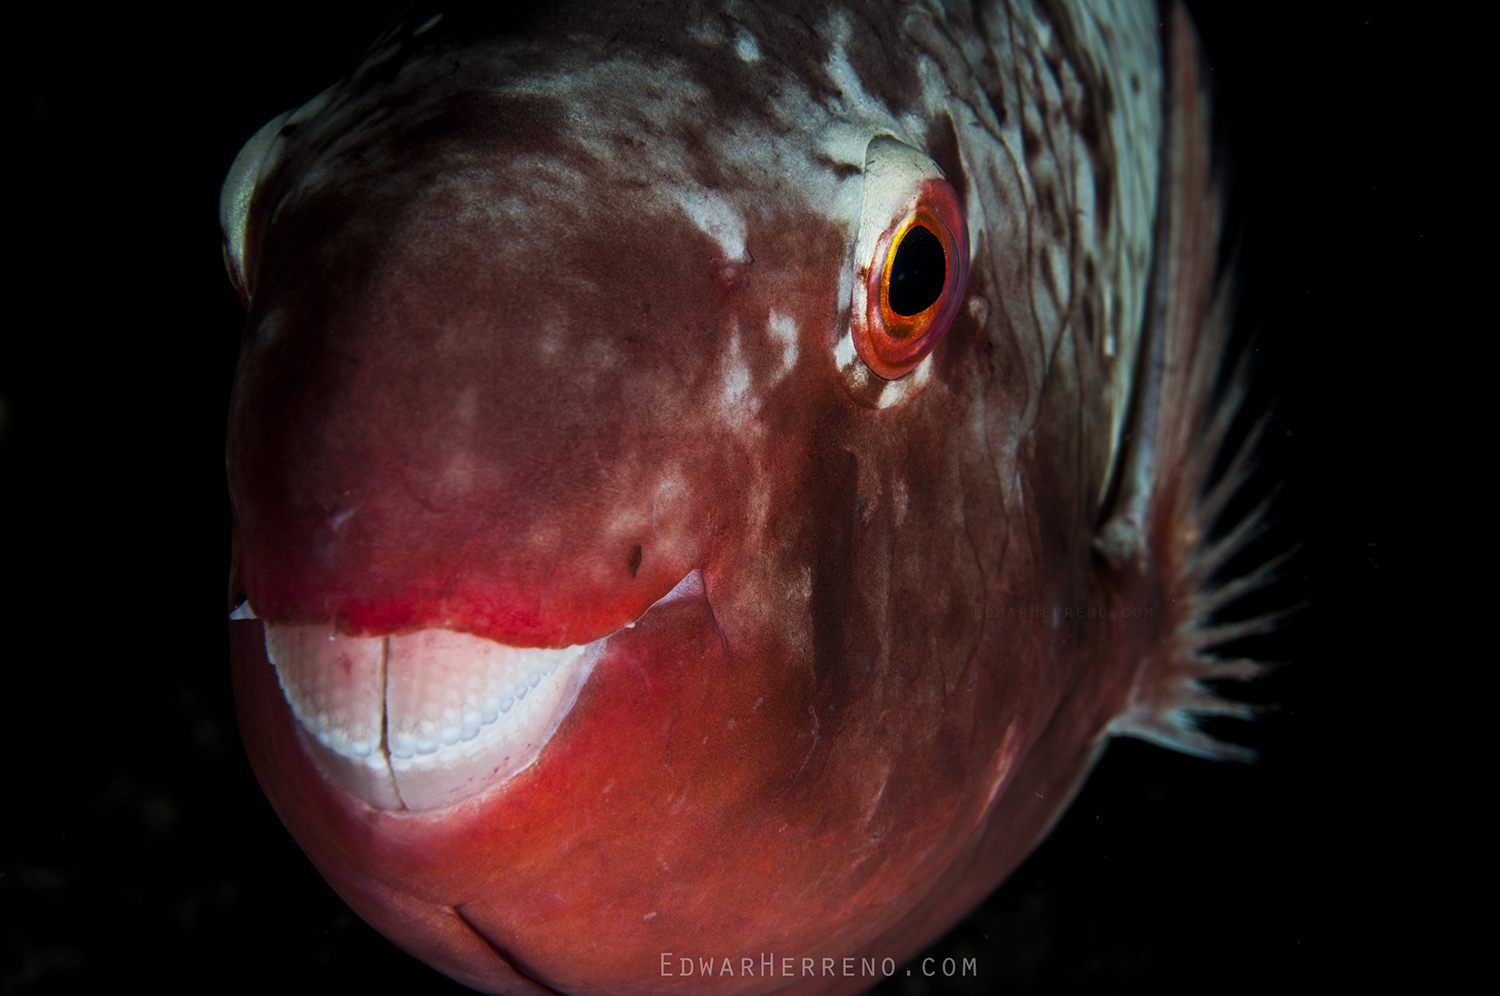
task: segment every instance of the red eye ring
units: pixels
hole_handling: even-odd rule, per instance
[[[879,238],[871,265],[864,274],[866,289],[863,314],[856,313],[850,329],[856,351],[871,371],[886,380],[894,380],[913,370],[932,350],[953,321],[963,297],[967,282],[969,256],[966,224],[953,188],[944,180],[935,178],[926,180],[906,215]],[[917,224],[928,229],[941,243],[945,258],[944,288],[935,301],[925,309],[913,315],[899,315],[889,305],[889,274],[897,250],[908,231]]]

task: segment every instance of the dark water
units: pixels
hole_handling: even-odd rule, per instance
[[[8,751],[0,826],[0,994],[96,991],[129,981],[163,992],[253,992],[318,985],[420,993],[457,989],[371,932],[321,881],[261,797],[238,743],[229,688],[224,611],[229,522],[222,453],[226,403],[243,315],[221,269],[216,220],[218,186],[239,144],[272,115],[309,97],[350,66],[390,14],[381,5],[309,11],[307,4],[272,3],[178,17],[121,8],[107,15],[53,4],[12,15],[6,320],[0,341],[0,604],[5,632],[0,708]],[[1440,972],[1463,945],[1432,930],[1449,828],[1461,819],[1452,776],[1413,752],[1415,719],[1435,715],[1452,686],[1413,677],[1428,658],[1409,651],[1408,620],[1438,617],[1412,502],[1431,487],[1433,430],[1413,422],[1412,392],[1429,380],[1446,320],[1423,289],[1444,280],[1451,158],[1439,155],[1449,23],[1435,27],[1370,4],[1282,10],[1199,7],[1237,180],[1231,221],[1242,240],[1241,334],[1262,366],[1252,406],[1280,399],[1262,476],[1287,482],[1262,553],[1301,539],[1305,550],[1269,600],[1312,604],[1294,627],[1250,650],[1299,662],[1247,695],[1280,706],[1254,727],[1226,723],[1219,731],[1264,753],[1257,767],[1216,766],[1133,742],[1115,743],[1071,810],[1033,857],[975,914],[878,990],[889,994],[1257,989],[1315,978],[1334,982]],[[945,957],[976,971],[944,978]]]

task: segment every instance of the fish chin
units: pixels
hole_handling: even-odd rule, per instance
[[[497,787],[532,764],[571,709],[612,633],[586,644],[555,649],[513,647],[482,637],[436,627],[398,635],[367,637],[340,634],[333,623],[298,625],[265,623],[265,648],[289,708],[298,721],[298,739],[325,776],[374,809],[428,811],[452,806]],[[694,570],[656,605],[703,593],[702,577]]]

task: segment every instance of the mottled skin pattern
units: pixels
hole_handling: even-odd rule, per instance
[[[1082,14],[1068,5],[691,5],[565,6],[485,39],[482,19],[452,14],[414,40],[418,17],[326,101],[295,117],[255,195],[232,267],[250,312],[228,435],[239,585],[260,618],[374,636],[440,626],[519,646],[568,646],[614,634],[572,711],[536,763],[491,793],[434,813],[374,811],[324,778],[302,749],[255,622],[234,622],[235,679],[247,749],[276,810],[326,877],[360,915],[439,970],[487,992],[857,992],[875,979],[740,974],[739,956],[906,958],[961,916],[1026,856],[1069,800],[1111,730],[1174,739],[1165,718],[1195,664],[1181,648],[1200,571],[1188,570],[1206,439],[1195,430],[1143,443],[1150,426],[1203,422],[1214,348],[1173,366],[1203,326],[1214,239],[1202,173],[1189,29],[1179,13],[1159,30],[1155,9]],[[864,147],[887,133],[929,154],[963,199],[973,254],[965,307],[896,403],[846,352]],[[734,959],[735,974],[662,978],[661,953]],[[707,592],[641,614],[695,567]],[[1153,252],[1206,255],[1208,264],[1170,269],[1157,257],[1154,305],[1147,300]],[[1107,619],[1041,617],[1043,607],[1109,609]]]

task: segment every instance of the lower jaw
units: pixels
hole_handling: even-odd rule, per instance
[[[963,850],[952,839],[903,846],[904,833],[886,833],[873,851],[869,838],[827,832],[860,760],[834,755],[829,768],[807,763],[810,690],[782,667],[754,668],[755,654],[733,657],[706,600],[673,606],[612,638],[570,714],[534,764],[462,805],[424,811],[374,810],[333,779],[315,751],[322,746],[293,713],[267,654],[261,622],[231,622],[236,708],[248,757],[276,812],[315,866],[356,913],[410,953],[468,986],[496,993],[575,992],[600,996],[660,991],[662,951],[734,954],[777,950],[819,957],[870,954],[903,959],[988,888],[1026,849],[1021,840],[1006,867],[954,867],[935,880],[913,872],[914,853],[931,868],[935,850]],[[744,978],[697,978],[703,992],[746,992]],[[829,871],[846,865],[880,881],[829,882]],[[924,891],[945,904],[933,914],[910,908]],[[948,824],[961,839],[972,836],[966,820]],[[848,865],[855,844],[866,848],[870,858]],[[914,894],[901,888],[902,879],[923,880]]]

